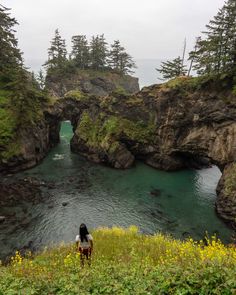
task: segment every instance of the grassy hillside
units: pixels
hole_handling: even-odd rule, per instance
[[[215,238],[197,243],[190,239],[183,242],[160,234],[149,236],[139,234],[136,227],[133,226],[126,230],[118,227],[97,229],[93,233],[95,246],[91,266],[86,265],[82,270],[79,255],[75,250],[75,244],[63,245],[50,249],[46,249],[41,253],[34,256],[30,253],[23,259],[18,252],[13,258],[9,266],[0,266],[0,295],[27,294],[64,294],[68,295],[75,294],[164,294],[236,294],[236,250],[234,246],[225,246]]]

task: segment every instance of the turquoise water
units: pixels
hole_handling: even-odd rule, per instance
[[[215,189],[221,174],[216,167],[200,170],[187,170],[171,173],[156,170],[141,163],[137,163],[135,167],[127,170],[117,170],[92,163],[77,155],[70,152],[69,142],[72,136],[72,128],[69,122],[63,122],[61,130],[61,143],[53,149],[41,164],[34,168],[18,174],[17,177],[33,176],[43,181],[53,183],[55,187],[51,188],[43,187],[44,201],[37,204],[24,204],[10,210],[22,210],[27,211],[28,225],[23,227],[19,226],[14,229],[10,227],[0,230],[1,255],[7,254],[10,249],[20,248],[31,241],[33,248],[37,249],[43,246],[63,241],[67,242],[72,241],[77,233],[80,223],[85,222],[89,228],[104,226],[120,225],[125,227],[134,224],[138,226],[142,232],[151,234],[160,231],[170,234],[177,238],[183,239],[190,235],[196,239],[202,239],[207,231],[210,235],[216,233],[225,242],[229,242],[232,231],[215,215],[214,204],[216,196]],[[64,201],[67,205],[63,206]]]

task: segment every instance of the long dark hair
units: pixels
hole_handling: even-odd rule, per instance
[[[80,226],[79,232],[80,236],[80,239],[82,243],[84,240],[84,238],[87,243],[88,241],[87,236],[89,233],[87,228],[85,224],[83,222]]]

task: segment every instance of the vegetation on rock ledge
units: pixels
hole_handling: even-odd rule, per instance
[[[148,125],[141,121],[136,122],[117,116],[108,116],[107,118],[105,113],[100,113],[98,117],[94,121],[86,110],[82,115],[79,125],[76,131],[76,134],[85,141],[86,141],[89,146],[96,147],[101,147],[106,150],[108,150],[113,146],[115,142],[118,144],[121,138],[134,141],[141,143],[151,143],[153,139],[155,128],[154,124],[151,123]]]
[[[126,230],[118,227],[97,229],[93,233],[95,244],[91,269],[87,265],[81,270],[79,254],[75,250],[75,245],[63,245],[51,249],[47,249],[35,256],[30,253],[24,258],[18,253],[13,257],[9,266],[0,266],[0,294],[8,295],[13,294],[36,294],[40,295],[53,294],[84,294],[159,294],[213,294],[226,295],[235,294],[236,288],[235,278],[236,274],[236,247],[225,246],[214,237],[205,241],[196,242],[191,239],[185,241],[175,240],[171,237],[160,234],[149,236],[139,234],[135,225]]]
[[[0,4],[0,17],[1,21],[0,26],[0,42],[1,46],[0,63],[0,124],[1,128],[0,133],[0,161],[5,161],[17,154],[19,150],[18,139],[20,133],[20,129],[27,127],[30,124],[34,124],[37,120],[41,118],[42,110],[41,104],[45,102],[44,95],[35,79],[24,67],[20,50],[18,48],[18,43],[15,34],[14,26],[18,23],[16,20],[10,16],[9,10]]]

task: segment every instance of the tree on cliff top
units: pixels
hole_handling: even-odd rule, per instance
[[[227,0],[224,5],[219,11],[216,16],[212,19],[206,27],[207,31],[203,32],[204,37],[199,37],[196,46],[196,50],[190,53],[190,57],[194,62],[194,68],[199,75],[206,74],[221,74],[223,73],[236,75],[236,7],[236,0]]]
[[[56,29],[54,37],[51,42],[51,46],[48,50],[48,61],[44,65],[47,69],[47,77],[51,75],[61,75],[65,73],[76,73],[76,70],[92,69],[98,71],[113,70],[121,74],[128,74],[133,73],[132,69],[137,67],[136,66],[132,58],[121,45],[119,40],[114,41],[109,51],[108,44],[103,34],[101,35],[93,36],[89,44],[85,35],[76,35],[72,37],[72,49],[69,61],[67,58],[67,53],[65,41],[60,35],[58,29]]]
[[[90,58],[89,47],[87,39],[85,35],[75,35],[77,36],[72,36],[72,50],[70,56],[71,59],[74,64],[77,68],[83,69],[87,69],[89,66]]]
[[[67,51],[65,41],[65,39],[62,39],[58,29],[56,29],[55,32],[55,34],[51,42],[51,45],[49,49],[48,50],[48,60],[45,64],[45,65],[48,69],[59,68],[57,69],[62,69],[65,65],[67,61]]]
[[[116,71],[124,74],[133,73],[132,69],[136,67],[136,66],[131,56],[127,53],[126,52],[124,47],[122,46],[121,45],[119,40],[115,40],[113,44],[111,45],[111,49],[108,56],[108,63],[111,68]]]
[[[184,75],[187,73],[186,67],[183,63],[183,59],[182,59],[179,57],[172,60],[164,62],[161,63],[161,65],[160,69],[155,69],[162,74],[164,80],[169,79],[175,78],[179,76]]]
[[[106,68],[107,66],[107,58],[108,54],[107,43],[105,39],[104,34],[101,35],[93,36],[91,41],[90,44],[90,65],[92,69],[98,70],[102,70]]]
[[[38,115],[34,108],[39,104],[39,100],[43,98],[42,94],[39,89],[38,85],[29,72],[24,68],[22,55],[18,47],[18,43],[15,34],[14,26],[18,24],[16,20],[10,16],[9,9],[1,5],[0,6],[0,90],[3,90],[2,95],[6,104],[4,108],[1,109],[0,125],[8,126],[6,122],[8,122],[6,118],[7,116],[7,110],[12,110],[15,118],[11,118],[18,126],[27,120],[31,122]],[[0,142],[5,142],[0,135]]]
[[[19,23],[14,18],[10,17],[9,13],[9,9],[1,5],[0,6],[0,74],[1,80],[6,83],[7,82],[12,82],[17,74],[17,70],[21,69],[23,63],[21,53],[18,47],[18,42],[15,36],[14,26]]]

